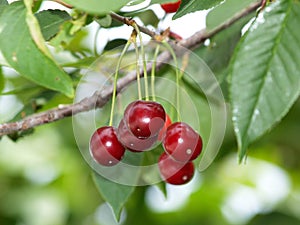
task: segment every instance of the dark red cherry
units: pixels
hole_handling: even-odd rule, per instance
[[[135,152],[141,152],[149,150],[154,146],[157,140],[157,136],[150,137],[145,139],[140,139],[133,135],[125,124],[124,119],[122,119],[119,124],[118,129],[118,137],[121,143],[129,150]]]
[[[151,101],[147,101],[137,100],[133,104],[129,104],[125,110],[124,117],[125,123],[126,125],[133,135],[140,139],[145,139],[150,137],[157,136],[160,131],[164,125],[165,121],[165,111],[161,104]]]
[[[96,130],[93,134],[90,140],[90,151],[94,159],[100,164],[104,166],[112,166],[117,164],[122,158],[125,152],[125,148],[124,147],[119,141],[116,134],[115,128],[110,126],[105,126]]]
[[[158,141],[162,141],[164,137],[165,133],[167,129],[172,123],[172,122],[168,114],[166,114],[166,118],[165,123],[163,127],[160,131],[158,137]]]
[[[176,2],[174,2],[161,4],[162,9],[167,13],[173,13],[177,11],[180,6],[181,2],[181,0],[180,0]]]
[[[195,169],[194,168],[193,162],[187,162],[186,164],[181,162],[176,161],[170,157],[170,156],[165,153],[163,153],[160,157],[158,163],[159,169],[161,176],[166,182],[171,184],[178,185],[184,184],[190,181],[193,177]]]
[[[176,160],[182,162],[192,161],[197,158],[200,154],[202,150],[202,139],[198,133],[192,128],[187,124],[183,122],[177,122],[172,124],[168,127],[163,140],[163,145],[165,152],[172,156]]]

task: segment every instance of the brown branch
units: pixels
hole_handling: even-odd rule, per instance
[[[105,105],[112,95],[113,88],[112,86],[99,91],[95,92],[92,96],[85,98],[79,102],[72,104],[56,108],[43,112],[29,116],[19,121],[15,122],[0,124],[0,137],[4,135],[11,134],[20,131],[24,131],[31,128],[48,123],[49,123],[68,117],[75,115],[81,112],[89,111],[96,107],[101,107]],[[261,3],[254,3],[234,16],[230,20],[226,21],[222,24],[214,29],[208,32],[202,31],[196,33],[189,38],[183,40],[177,43],[177,45],[180,45],[190,49],[197,47],[197,46],[221,31],[227,28],[236,22],[241,18],[258,9]],[[117,85],[117,90],[118,92],[125,88],[128,84],[136,79],[136,72],[131,72],[124,77],[119,79]],[[156,66],[159,70],[163,64],[168,62],[171,58],[169,52],[165,51],[158,56]],[[113,18],[126,24],[130,20],[116,14],[111,14]],[[153,37],[157,34],[151,31],[146,28],[139,27],[140,30]],[[153,65],[150,62],[147,66],[147,70],[150,71]]]
[[[125,24],[129,26],[133,26],[132,25],[133,20],[129,18],[121,16],[117,14],[112,12],[111,14],[110,12],[110,16],[115,20]],[[154,37],[158,34],[156,32],[152,31],[147,28],[143,26],[141,26],[137,24],[138,27],[140,31],[152,37],[152,38],[156,38]]]

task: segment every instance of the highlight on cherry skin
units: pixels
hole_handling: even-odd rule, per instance
[[[106,166],[113,166],[120,162],[121,161],[123,157],[125,152],[125,148],[120,142],[117,137],[116,130],[114,127],[110,126],[105,126],[97,129],[93,134],[90,140],[90,150],[91,154],[95,160],[97,162],[101,165]]]
[[[161,177],[167,183],[175,185],[180,185],[188,183],[193,177],[194,175],[195,170],[193,162],[190,162],[184,163],[176,161],[167,154],[164,151],[160,157],[158,161],[158,165]]]

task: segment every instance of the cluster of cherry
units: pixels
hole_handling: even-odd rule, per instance
[[[152,150],[157,142],[161,142],[165,150],[160,157],[158,161],[158,165],[161,176],[167,183],[174,184],[184,184],[191,180],[194,174],[194,166],[192,161],[196,159],[200,154],[202,150],[202,139],[199,134],[195,131],[187,124],[183,122],[178,122],[172,123],[169,117],[166,113],[162,105],[153,101],[148,101],[138,100],[129,104],[125,109],[124,116],[120,122],[118,128],[107,126],[101,127],[94,132],[90,140],[90,151],[94,159],[100,164],[104,166],[111,166],[115,165],[122,160],[126,149],[133,152],[142,152]]]

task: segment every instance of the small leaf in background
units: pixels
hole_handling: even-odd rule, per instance
[[[0,0],[0,5],[8,5],[8,4],[7,0]]]
[[[110,26],[112,23],[112,19],[110,15],[108,14],[103,17],[97,18],[94,20],[102,27],[106,27],[104,28],[110,27]]]
[[[127,43],[127,40],[123,39],[115,39],[113,40],[108,42],[105,47],[104,50],[108,51],[124,45]]]
[[[35,13],[40,9],[42,4],[44,0],[34,0],[33,3],[32,12]]]
[[[285,116],[285,115],[298,97],[300,92],[300,53],[299,49],[300,35],[300,30],[295,28],[299,26],[300,14],[300,5],[298,1],[286,0],[281,0],[270,4],[262,13],[260,13],[238,45],[232,61],[231,70],[231,85],[230,90],[232,109],[232,116],[239,149],[239,159],[241,160],[245,157],[248,145],[266,132]]]
[[[100,0],[102,1],[94,0],[84,0],[86,1],[78,0],[65,0],[66,3],[68,3],[74,7],[92,14],[99,15],[104,15],[109,13],[112,11],[118,11],[124,6],[130,2],[130,0],[120,0],[116,1],[108,0]]]
[[[252,3],[258,1],[256,0],[242,0],[244,1],[236,0],[226,0],[225,2],[217,6],[209,12],[206,18],[206,29],[211,30],[223,23],[231,18],[237,13],[244,9]]]
[[[147,25],[151,25],[155,27],[157,27],[159,20],[156,14],[151,10],[142,10],[144,11],[140,11],[132,13],[125,14],[124,16],[134,17],[138,17],[143,23],[143,24]]]
[[[27,16],[27,12],[23,3],[18,1],[11,4],[4,9],[0,16],[1,31],[0,34],[0,48],[3,55],[6,60],[10,65],[12,67],[24,77],[38,84],[47,88],[61,92],[69,97],[73,97],[74,91],[72,85],[72,81],[66,73],[50,58],[37,46],[35,41],[32,38],[26,22]]]
[[[224,0],[182,0],[182,2],[178,10],[174,16],[173,15],[173,20],[177,19],[189,13],[195,12],[197,11],[209,9],[217,5],[223,1]]]
[[[101,176],[94,172],[92,173],[93,179],[98,190],[103,198],[112,208],[117,220],[119,221],[122,209],[129,198],[132,194],[135,188],[135,186],[128,186],[116,183],[105,178]]]
[[[56,10],[48,9],[50,10],[47,10],[41,11],[36,14],[35,15],[39,23],[42,34],[45,40],[47,41],[49,40],[59,32],[60,27],[65,21],[73,19],[71,17],[66,11]]]
[[[87,18],[86,15],[82,15],[84,16],[79,17],[75,20],[68,20],[62,23],[59,31],[55,37],[51,39],[50,44],[56,48],[56,50],[63,50],[67,48],[74,39],[75,35],[79,33],[77,32],[80,32],[82,28],[85,24]]]

